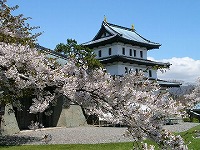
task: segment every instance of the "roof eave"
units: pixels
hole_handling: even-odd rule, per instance
[[[173,82],[159,79],[157,79],[158,82],[161,87],[167,87],[165,88],[174,87],[180,87],[182,84],[179,82]],[[160,80],[160,84],[159,82]]]
[[[104,28],[105,30],[103,23],[102,23],[101,27],[95,36],[91,41],[95,41],[100,33],[101,33]]]
[[[116,36],[120,39],[118,40],[121,41],[125,43],[130,44],[134,46],[146,47],[148,51],[149,50],[154,49],[160,49],[158,48],[162,45],[155,43],[156,44],[152,43],[145,43],[139,42],[132,40],[124,38],[118,35]]]
[[[116,62],[120,62],[118,61],[125,63],[136,64],[140,65],[153,66],[165,67],[165,68],[170,66],[170,64],[168,63],[157,62],[142,60],[144,59],[131,58],[124,56],[116,55],[114,56],[108,57],[99,59],[99,60],[102,64],[106,64]]]
[[[111,44],[115,42],[121,42],[127,44],[131,44],[129,45],[144,47],[148,49],[146,50],[156,49],[160,49],[158,48],[162,45],[158,44],[152,44],[142,43],[135,41],[127,39],[124,38],[119,35],[116,35],[111,38],[110,39],[98,42],[92,41],[90,42],[94,42],[95,43],[90,44],[84,43],[84,45],[90,48],[92,48],[105,45],[107,44]]]

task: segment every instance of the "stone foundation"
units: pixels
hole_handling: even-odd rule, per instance
[[[1,135],[11,135],[19,132],[20,131],[18,125],[15,115],[12,105],[8,105],[8,103],[5,107],[5,113],[6,114],[2,115],[1,124]]]
[[[87,125],[87,123],[81,107],[78,105],[70,105],[70,107],[68,108],[63,108],[61,112],[60,117],[57,124],[58,127],[74,127]]]

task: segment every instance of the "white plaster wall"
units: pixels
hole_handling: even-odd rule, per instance
[[[142,47],[134,46],[128,44],[118,43],[114,43],[112,44],[106,44],[108,45],[98,47],[93,49],[95,54],[96,54],[98,60],[98,57],[99,59],[98,54],[99,50],[101,50],[101,54],[102,54],[100,58],[107,57],[109,56],[109,53],[108,52],[110,47],[112,50],[112,54],[110,55],[123,55],[122,53],[122,49],[124,46],[125,50],[125,55],[123,56],[134,57],[134,52],[133,50],[136,50],[136,56],[135,58],[147,59],[147,49]],[[140,51],[143,51],[143,58],[140,57]],[[130,56],[130,49],[132,49],[132,55],[133,56]]]
[[[124,63],[126,64],[119,62],[117,63],[109,64],[108,63],[105,67],[108,73],[110,73],[112,75],[125,75],[125,67],[127,67],[129,72],[130,69],[133,72],[135,72],[137,68],[139,72],[139,70],[145,71],[146,69],[146,66],[141,66],[134,64]],[[152,77],[150,78],[155,78],[156,80],[157,76],[157,71],[152,69],[151,68],[152,73]],[[149,70],[147,70],[148,71],[144,73],[146,77],[149,77]]]
[[[107,71],[107,73],[110,73],[110,75],[119,75],[118,64],[113,64],[111,65],[112,64],[105,66],[105,67]]]
[[[157,70],[152,70],[152,78],[157,79]]]
[[[110,56],[109,53],[109,49],[110,47],[112,51],[111,56],[114,55],[118,55],[130,57],[142,59],[147,59],[147,49],[143,47],[135,46],[133,46],[129,44],[125,44],[118,42],[111,44],[107,44],[107,45],[94,48],[94,52],[97,56],[97,59],[106,57]],[[126,63],[126,64],[119,62],[114,62],[116,63],[108,64],[104,67],[108,70],[106,71],[112,75],[124,75],[125,73],[125,67],[127,67],[129,71],[130,70],[135,71],[136,69],[141,70],[146,70],[146,66],[142,65],[132,64]],[[152,69],[151,68],[152,72],[152,78],[157,78],[157,71]],[[125,49],[125,55],[122,54],[122,50],[123,46]],[[143,58],[140,57],[140,51],[144,52],[143,53]],[[101,57],[98,57],[99,50],[101,50]],[[144,74],[148,77],[149,77],[149,73],[148,71]],[[130,49],[132,49],[132,56],[130,56]],[[136,56],[134,56],[134,50],[136,50]]]
[[[134,58],[134,50],[136,50],[136,57],[135,58],[141,58],[140,55],[140,51],[143,51],[143,58],[141,59],[147,59],[147,52],[146,48],[144,48],[136,46],[128,45],[130,44],[117,43],[116,46],[117,44],[118,55],[124,55],[122,53],[122,49],[124,46],[125,50],[125,55],[123,56],[133,57]],[[130,49],[132,49],[132,56],[130,56]]]

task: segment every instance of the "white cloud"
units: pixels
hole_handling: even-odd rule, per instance
[[[168,62],[173,65],[170,66],[170,70],[168,70],[164,73],[160,73],[162,72],[158,71],[158,78],[166,80],[180,80],[185,82],[186,83],[195,83],[195,82],[200,75],[200,60],[195,60],[191,58],[187,57],[179,58],[174,57],[170,59],[156,60],[154,58],[150,57],[147,58],[154,61],[164,62]]]

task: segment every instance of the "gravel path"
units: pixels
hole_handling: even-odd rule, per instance
[[[192,123],[188,122],[184,122],[182,123],[171,125],[165,125],[164,128],[172,132],[181,132],[189,130],[191,128],[196,126],[200,124],[200,123]]]
[[[41,130],[31,131],[33,130],[28,130],[22,131],[14,136],[15,139],[11,139],[14,137],[12,136],[10,140],[9,137],[3,139],[6,140],[5,139],[10,142],[9,145],[28,144],[46,144],[44,143],[53,144],[90,144],[101,143],[122,142],[131,141],[131,137],[124,137],[123,135],[126,129],[127,128],[121,127],[101,127],[87,126],[83,126],[81,127],[67,128],[63,127],[47,128]],[[170,131],[175,132],[180,132],[185,131],[197,125],[199,125],[199,123],[179,123],[181,124],[173,125],[168,125],[164,126],[164,128]],[[5,144],[7,142],[0,138],[0,145]],[[48,135],[46,139],[41,139],[46,135]]]
[[[126,129],[127,128],[111,127],[103,127],[85,126],[81,126],[83,127],[65,128],[53,128],[40,130],[34,131],[23,131],[18,134],[18,136],[22,136],[24,135],[28,136],[41,137],[39,138],[45,137],[43,136],[47,134],[52,136],[51,137],[52,139],[47,143],[50,144],[89,144],[102,143],[121,142],[131,141],[131,138],[129,137],[124,137],[123,135]],[[45,140],[41,140],[43,141],[34,142],[31,144],[45,144]]]

